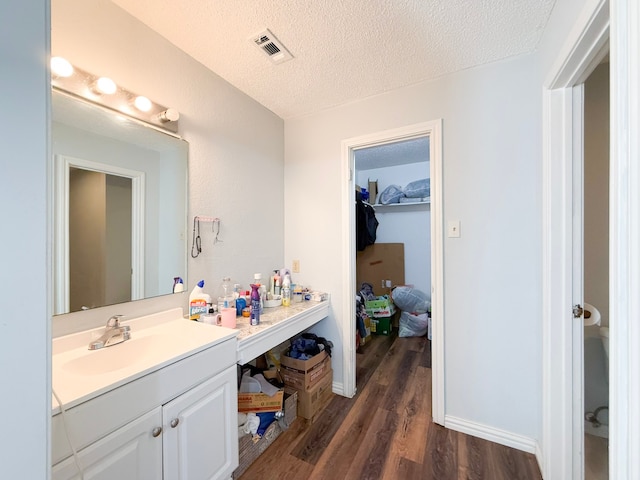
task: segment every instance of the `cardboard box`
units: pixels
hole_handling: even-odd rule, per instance
[[[277,420],[268,427],[263,436],[259,440],[254,442],[251,434],[243,435],[239,438],[239,464],[233,474],[234,479],[239,478],[249,467],[266,449],[282,432],[282,427]],[[284,424],[286,428],[297,418],[297,392],[294,392],[290,395],[286,396],[284,403]]]
[[[317,365],[323,361],[328,357],[326,351],[321,351],[320,353],[314,356],[307,360],[302,360],[293,358],[283,354],[280,359],[281,361],[281,367],[285,367],[291,370],[293,370],[305,372],[313,369]]]
[[[284,394],[284,390],[279,390],[275,395],[271,397],[263,393],[238,393],[238,412],[244,413],[248,413],[252,412],[256,413],[275,412],[282,410]]]
[[[378,194],[378,181],[369,179],[368,182],[368,190],[370,195],[369,198],[369,203],[372,204],[376,204],[376,202]]]
[[[395,313],[396,309],[389,295],[383,295],[385,296],[380,296],[375,300],[365,300],[365,307],[368,317],[376,318],[391,317]]]
[[[391,334],[393,326],[392,321],[393,317],[391,315],[390,317],[374,318],[371,319],[372,325],[371,329],[371,333],[377,335],[385,335],[387,336]]]
[[[301,360],[292,358],[285,355],[281,355],[281,374],[284,381],[285,385],[293,388],[297,390],[307,390],[319,382],[326,373],[331,370],[331,360],[325,351],[323,351],[307,360]]]
[[[326,405],[333,396],[332,387],[332,370],[329,370],[326,375],[321,378],[318,383],[308,390],[302,391],[298,391],[298,399],[297,412],[299,416],[308,419],[314,419],[315,415]],[[285,386],[285,391],[290,392],[294,391],[291,387]]]
[[[391,293],[392,286],[405,284],[405,268],[404,247],[404,243],[380,243],[378,242],[368,246],[362,251],[358,251],[356,255],[356,286],[358,291],[363,283],[370,283],[373,287],[375,294]],[[390,283],[389,287],[386,286]]]

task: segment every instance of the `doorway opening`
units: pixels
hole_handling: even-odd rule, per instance
[[[410,144],[413,140],[427,139],[429,164],[430,192],[429,202],[430,214],[430,251],[424,254],[432,260],[427,276],[429,283],[431,302],[432,334],[432,414],[435,423],[444,424],[444,341],[442,324],[443,320],[443,283],[442,172],[442,120],[432,121],[345,140],[342,143],[342,154],[345,176],[343,184],[343,201],[346,223],[343,249],[345,265],[347,265],[347,282],[351,291],[344,298],[343,310],[344,318],[353,320],[343,322],[344,373],[344,383],[343,387],[345,396],[351,397],[355,394],[356,384],[356,335],[355,320],[356,276],[356,217],[354,205],[356,201],[355,188],[357,183],[356,174],[356,152],[377,147],[391,148],[395,144]]]
[[[107,305],[131,301],[132,261],[131,242],[132,220],[132,179],[81,168],[70,168],[69,173],[69,306],[71,312]]]
[[[98,306],[140,299],[144,297],[145,259],[144,235],[145,227],[145,173],[63,155],[54,155],[54,276],[54,315],[89,309]]]
[[[609,241],[610,221],[609,182],[610,174],[609,107],[609,64],[608,57],[589,75],[584,84],[584,130],[583,195],[583,286],[585,307],[584,330],[584,408],[584,480],[608,480],[609,394],[608,359],[609,305]],[[588,319],[586,313],[589,309],[593,310]]]

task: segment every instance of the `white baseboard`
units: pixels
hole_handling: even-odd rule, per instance
[[[543,455],[541,447],[538,441],[535,441],[535,450],[534,455],[535,455],[538,466],[543,477],[544,479],[543,459]]]
[[[444,426],[451,429],[500,444],[530,453],[534,453],[538,456],[539,449],[536,440],[531,438],[509,432],[485,425],[452,416],[446,415]]]
[[[345,396],[347,395],[344,395],[344,386],[342,382],[333,382],[332,385],[332,392],[338,395]]]

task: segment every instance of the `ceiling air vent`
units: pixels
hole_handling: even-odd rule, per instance
[[[294,58],[291,54],[268,29],[252,37],[251,40],[254,44],[270,58],[272,62],[278,64]]]

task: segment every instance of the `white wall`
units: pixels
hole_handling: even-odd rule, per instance
[[[290,210],[285,220],[285,259],[300,258],[304,280],[332,293],[333,315],[316,329],[337,344],[335,352],[342,352],[339,325],[346,321],[335,307],[350,290],[343,273],[341,242],[341,140],[438,118],[443,118],[444,162],[444,218],[461,220],[461,239],[444,239],[445,296],[444,315],[445,341],[445,414],[531,438],[539,438],[541,403],[541,331],[535,309],[541,304],[540,271],[540,230],[541,82],[532,56],[527,56],[469,70],[305,117],[285,121],[285,201]],[[335,381],[342,382],[342,358],[334,358]]]
[[[405,284],[411,285],[431,296],[431,266],[430,251],[431,247],[430,232],[430,204],[423,205],[408,205],[400,207],[376,207],[376,217],[379,223],[377,234],[376,243],[403,243],[405,256]],[[366,186],[369,179],[378,181],[378,189],[380,193],[390,185],[397,185],[403,187],[413,181],[429,177],[429,162],[423,162],[380,168],[356,171],[356,185]],[[358,156],[356,151],[356,166]]]
[[[189,227],[187,243],[190,250],[193,215],[217,216],[221,219],[220,242],[214,246],[211,224],[201,225],[202,253],[196,260],[189,257],[187,293],[201,279],[205,280],[205,290],[213,296],[217,294],[224,275],[246,286],[256,271],[266,276],[273,269],[283,266],[283,121],[270,111],[236,89],[112,3],[105,0],[54,0],[52,4],[52,53],[64,57],[77,66],[92,73],[108,75],[129,90],[146,95],[153,100],[176,109],[180,112],[180,133],[189,143]],[[174,300],[186,308],[188,293]],[[98,320],[104,317],[103,311],[95,314]]]
[[[3,478],[48,479],[51,398],[50,389],[50,342],[48,301],[51,297],[50,284],[48,218],[48,128],[49,116],[48,81],[44,63],[48,52],[48,2],[38,0],[9,0],[0,2],[0,106],[5,117],[0,132],[0,143],[3,153],[0,162],[0,216],[3,234],[0,240],[0,257],[5,285],[0,291],[0,305],[2,312],[0,319],[0,382],[3,394],[0,398],[0,410],[4,412],[2,436],[0,442],[0,464]]]

